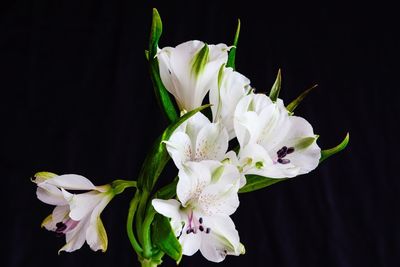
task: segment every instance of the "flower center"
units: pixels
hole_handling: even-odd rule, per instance
[[[295,151],[294,147],[290,147],[288,148],[287,146],[283,146],[282,148],[277,151],[277,158],[278,156],[277,162],[281,164],[286,164],[290,163],[290,161],[289,159],[285,159],[286,155],[293,153]]]
[[[186,234],[190,234],[191,233],[196,234],[199,232],[197,231],[204,232],[207,234],[208,234],[211,232],[211,228],[204,226],[204,221],[202,217],[199,217],[198,221],[193,214],[193,212],[192,210],[188,217],[188,226],[186,229]]]
[[[56,229],[54,230],[57,235],[61,235],[65,234],[70,231],[72,230],[78,225],[79,221],[75,221],[69,218],[64,223],[63,221],[56,223]]]

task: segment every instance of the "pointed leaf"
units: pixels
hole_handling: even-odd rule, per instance
[[[321,153],[320,163],[324,161],[324,160],[337,153],[345,149],[349,142],[349,133],[347,133],[346,136],[341,143],[333,148],[325,150],[322,150]]]
[[[278,72],[276,79],[270,91],[269,97],[270,97],[272,101],[276,101],[279,95],[281,88],[281,69],[279,69]]]
[[[295,109],[308,94],[319,85],[317,84],[314,85],[306,90],[302,93],[294,100],[287,106],[287,110],[292,113]]]
[[[236,51],[239,37],[241,25],[241,22],[239,18],[236,31],[234,39],[233,46],[229,52],[227,64],[227,67],[230,67],[234,69],[234,70],[236,69],[235,64]]]
[[[239,191],[239,193],[245,193],[255,191],[269,186],[279,182],[287,180],[288,178],[279,179],[266,177],[257,175],[246,175],[246,184]]]
[[[178,115],[173,102],[168,92],[163,84],[160,76],[159,69],[158,60],[156,56],[157,54],[158,44],[160,37],[162,33],[162,22],[157,9],[153,9],[153,17],[151,29],[149,45],[149,49],[147,53],[145,52],[146,57],[148,58],[150,70],[150,74],[156,96],[159,104],[167,118],[171,121],[175,121],[178,117]]]
[[[152,243],[155,245],[178,263],[179,263],[182,257],[182,248],[172,229],[170,224],[169,219],[159,214],[156,214],[152,223]]]
[[[149,153],[148,153],[142,166],[138,181],[138,189],[145,190],[150,193],[152,189],[159,176],[170,158],[167,151],[166,147],[163,141],[167,141],[175,130],[185,121],[191,117],[198,112],[210,106],[209,103],[208,105],[204,105],[187,113],[181,117],[169,126],[164,132],[156,141]]]

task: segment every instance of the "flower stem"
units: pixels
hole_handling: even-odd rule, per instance
[[[143,251],[143,250],[137,241],[134,234],[133,229],[133,223],[135,214],[140,197],[140,195],[139,191],[136,191],[134,198],[131,200],[128,214],[126,228],[128,236],[129,239],[133,248],[137,253],[139,256]]]
[[[152,260],[153,259],[148,259],[142,258],[144,259],[140,259],[141,265],[143,267],[155,267],[159,265],[160,263],[161,265],[161,261],[157,262]]]

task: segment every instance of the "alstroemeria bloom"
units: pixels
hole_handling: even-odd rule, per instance
[[[227,130],[229,135],[229,139],[233,139],[235,136],[233,121],[234,113],[237,105],[240,100],[249,93],[251,89],[250,84],[250,80],[238,72],[235,71],[231,68],[225,68],[224,66],[219,75],[218,85],[211,88],[209,96],[213,117],[213,122],[220,122],[224,125]]]
[[[96,186],[89,180],[83,176],[72,174],[62,175],[58,175],[46,172],[41,172],[34,175],[34,181],[37,185],[37,196],[42,202],[56,206],[51,214],[43,221],[42,226],[48,230],[56,232],[58,234],[65,234],[66,239],[66,243],[59,251],[71,252],[81,248],[86,241],[92,250],[96,251],[99,250],[106,251],[108,242],[106,231],[100,218],[101,213],[114,196],[114,193],[110,185]],[[88,192],[77,194],[71,194],[66,190],[83,190]]]
[[[182,251],[183,255],[191,256],[199,250],[206,259],[215,262],[223,261],[226,255],[239,255],[244,253],[244,247],[240,242],[238,233],[233,222],[229,216],[234,213],[239,205],[238,192],[240,181],[240,174],[235,166],[231,165],[225,165],[216,161],[202,161],[200,162],[190,162],[186,163],[184,168],[179,171],[179,180],[177,186],[177,194],[178,200],[174,199],[165,200],[159,199],[153,199],[152,204],[157,212],[171,219],[171,224],[182,246]]]
[[[292,177],[310,172],[318,166],[321,151],[316,142],[317,136],[314,134],[312,126],[303,118],[296,116],[290,116],[281,99],[273,103],[270,98],[262,94],[250,94],[242,99],[238,104],[235,113],[234,124],[237,137],[241,148],[238,156],[245,174],[256,174],[272,178],[279,178]]]
[[[182,169],[183,163],[190,161],[213,160],[222,161],[228,148],[228,141],[229,143],[228,133],[221,123],[211,123],[206,116],[199,112],[198,112],[181,125],[171,136],[169,140],[165,142],[168,151],[178,169]]]
[[[159,66],[161,80],[168,91],[173,94],[181,111],[190,111],[198,107],[202,104],[204,98],[209,90],[217,84],[218,69],[227,62],[229,47],[224,44],[209,45],[197,40],[183,43],[175,47],[166,47],[160,50],[157,55]]]

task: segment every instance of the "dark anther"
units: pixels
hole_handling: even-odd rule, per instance
[[[208,234],[210,233],[211,229],[207,227],[205,232]]]
[[[203,218],[201,216],[199,219],[199,223],[202,224],[203,222]]]
[[[290,163],[290,160],[288,159],[278,158],[277,162],[281,164],[286,164]]]
[[[199,229],[200,231],[204,231],[204,227],[201,225],[200,224]]]
[[[187,229],[186,234],[190,234],[192,231],[192,229]]]
[[[56,225],[57,229],[56,228],[56,232],[63,232],[67,227],[67,225],[62,222],[58,222]]]
[[[65,234],[61,232],[56,232],[56,237],[63,237]]]
[[[288,154],[290,154],[294,152],[295,151],[294,147],[289,147],[286,152]]]
[[[285,146],[283,146],[279,151],[278,149],[277,154],[278,158],[282,158],[286,156],[288,148]]]

